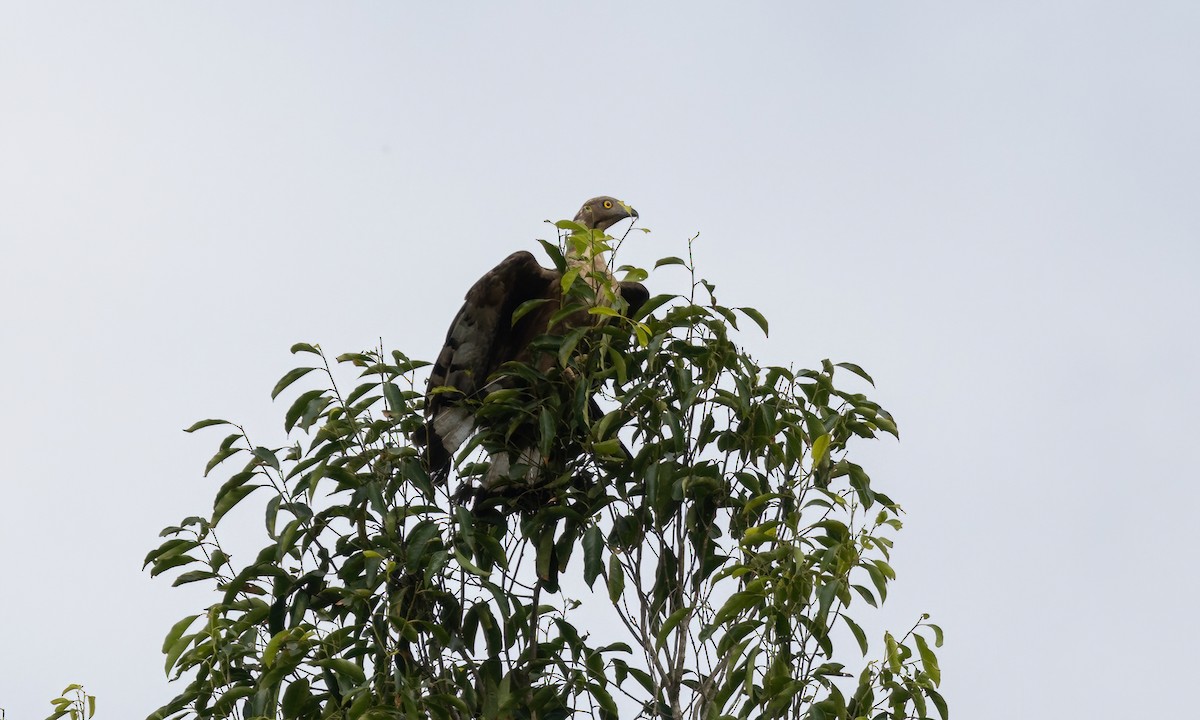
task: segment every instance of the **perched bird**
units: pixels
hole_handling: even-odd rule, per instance
[[[477,427],[473,403],[501,386],[488,378],[508,361],[531,362],[530,341],[548,332],[563,334],[582,324],[595,322],[597,315],[578,313],[549,328],[549,320],[563,306],[563,272],[541,266],[530,252],[518,250],[480,278],[466,294],[464,304],[450,324],[445,343],[432,369],[426,394],[424,434],[416,439],[425,444],[425,458],[432,477],[441,483],[447,479],[452,456]],[[615,282],[601,252],[583,251],[570,243],[566,255],[567,268],[578,268],[579,276],[596,287],[612,287],[625,300],[631,315],[650,297],[645,287],[635,282]],[[586,201],[573,219],[584,228],[603,232],[622,219],[639,217],[636,211],[626,203],[603,195]],[[507,458],[493,458],[493,470],[483,482],[484,487],[508,470]],[[513,312],[532,299],[544,301],[513,323]]]

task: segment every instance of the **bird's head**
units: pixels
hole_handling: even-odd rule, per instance
[[[591,229],[605,231],[612,225],[621,220],[632,217],[637,219],[638,213],[629,204],[608,196],[599,196],[586,201],[574,218],[575,221]]]

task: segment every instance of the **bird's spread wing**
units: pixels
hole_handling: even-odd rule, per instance
[[[427,392],[425,443],[430,469],[436,475],[445,475],[452,455],[473,430],[474,410],[460,402],[481,392],[489,376],[504,362],[515,359],[529,339],[522,322],[515,329],[512,322],[512,313],[526,301],[545,297],[554,300],[558,291],[558,273],[542,267],[530,252],[520,251],[511,255],[479,279],[466,295],[464,303],[449,327],[445,343],[432,369]],[[544,328],[533,330],[534,334],[544,332]]]

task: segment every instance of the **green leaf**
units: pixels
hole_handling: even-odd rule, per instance
[[[373,361],[372,357],[364,353],[343,353],[334,359],[339,363],[349,363],[358,367],[369,367]]]
[[[864,656],[868,653],[868,641],[865,633],[860,626],[844,613],[839,616],[843,619],[854,635]]]
[[[538,241],[543,247],[547,254],[550,258],[555,267],[561,270],[565,268],[566,260],[558,246],[540,238]]]
[[[315,401],[323,395],[325,391],[321,389],[313,389],[303,393],[295,399],[285,415],[285,431],[289,432],[294,428],[296,424],[307,412],[311,403]]]
[[[742,543],[747,546],[752,547],[773,541],[777,538],[778,528],[778,521],[769,521],[760,525],[747,528],[743,534],[742,539]]]
[[[671,294],[659,294],[650,298],[638,308],[637,312],[632,315],[632,319],[638,320],[647,317],[657,309],[666,303],[678,297],[677,295]]]
[[[824,458],[830,444],[831,439],[829,434],[824,434],[813,440],[812,451],[812,462],[814,466],[818,465]]]
[[[614,604],[618,603],[623,594],[625,583],[624,571],[617,553],[612,553],[609,558],[609,568],[607,581],[610,599]]]
[[[898,644],[890,632],[885,632],[885,644],[886,660],[890,670],[895,674],[899,674],[902,668],[900,654]]]
[[[560,282],[562,291],[564,294],[568,292],[576,280],[580,273],[580,268],[576,266],[567,270],[563,275]]]
[[[280,379],[271,392],[271,398],[274,399],[285,389],[297,380],[318,368],[312,367],[300,367],[292,370],[287,373]]]
[[[275,658],[281,646],[291,635],[291,630],[281,630],[274,635],[264,648],[262,656],[263,666],[268,668],[273,666],[275,662]]]
[[[928,717],[927,708],[924,695],[920,687],[914,683],[906,683],[909,690],[909,698],[911,701],[917,717],[922,718]]]
[[[603,558],[604,540],[602,530],[596,525],[592,525],[585,533],[582,539],[582,545],[584,552],[584,579],[590,589],[603,568]]]
[[[873,607],[878,607],[878,603],[873,594],[869,589],[861,585],[856,584],[851,586],[864,600],[866,602]]]
[[[654,266],[654,270],[664,266],[677,265],[687,267],[687,263],[681,258],[673,256],[669,256],[657,260]]]
[[[713,305],[711,309],[722,316],[735,330],[738,329],[737,320],[736,316],[732,310],[718,305]]]
[[[214,503],[214,510],[210,523],[215,526],[220,519],[243,499],[255,490],[263,486],[250,484],[233,487],[223,493],[219,493]]]
[[[947,704],[944,698],[935,690],[926,688],[925,692],[927,696],[933,703],[937,709],[941,720],[949,720],[949,714]]]
[[[524,302],[515,309],[511,317],[511,323],[514,327],[521,318],[533,310],[552,301],[550,298],[537,298]]]
[[[752,319],[762,330],[765,336],[769,336],[768,323],[764,316],[756,309],[749,307],[739,307],[733,309],[740,311]]]
[[[613,308],[606,306],[596,306],[589,309],[588,313],[592,315],[598,315],[610,317],[615,316],[619,316],[619,313]]]
[[[892,418],[884,412],[874,419],[874,423],[882,430],[898,438],[898,427]]]
[[[641,282],[649,278],[649,274],[645,269],[629,266],[624,266],[620,269],[626,273],[621,282]]]
[[[197,558],[186,554],[179,554],[160,559],[156,561],[150,573],[152,578],[170,569],[197,562]]]
[[[302,352],[313,353],[311,354],[321,355],[321,352],[318,346],[307,343],[300,342],[291,346],[290,351],[291,354],[296,354]]]
[[[221,695],[214,705],[214,709],[219,717],[226,717],[228,712],[232,709],[235,702],[240,699],[251,696],[255,693],[255,687],[252,685],[238,685],[228,690]]]
[[[874,565],[878,568],[887,579],[892,580],[896,580],[896,574],[893,568],[886,562],[882,560],[877,559],[873,561]]]
[[[164,652],[165,656],[164,672],[170,674],[171,670],[175,667],[177,661],[182,654],[192,643],[196,636],[194,635],[183,635]]]
[[[573,233],[584,233],[588,232],[588,228],[581,224],[572,220],[559,220],[554,223],[556,228],[569,231]]]
[[[711,625],[716,626],[737,618],[743,612],[753,605],[763,603],[764,598],[760,591],[754,592],[749,589],[755,587],[752,582],[746,591],[737,592],[730,596],[714,616]]]
[[[218,577],[215,572],[203,570],[196,570],[183,573],[176,578],[172,583],[172,587],[177,587],[189,583]]]
[[[867,570],[870,577],[878,593],[880,602],[886,601],[887,595],[887,579],[883,572],[872,563],[863,563],[859,565]]]
[[[173,625],[164,639],[162,646],[162,652],[167,653],[172,646],[176,643],[183,634],[200,615],[196,614],[184,618]]]
[[[280,463],[274,452],[267,448],[263,447],[256,447],[253,451],[253,455],[270,467],[278,471],[280,470]]]
[[[182,538],[176,538],[166,541],[156,549],[147,554],[144,560],[143,568],[153,562],[162,560],[185,553],[199,546],[199,542],[195,540]]]
[[[919,634],[914,634],[914,638],[918,649],[923,669],[933,682],[935,686],[940,685],[940,670],[935,654],[929,646],[924,637]]]
[[[835,365],[846,369],[864,379],[870,384],[874,386],[873,378],[864,370],[856,364],[847,362],[840,362]]]
[[[589,682],[587,685],[589,692],[599,705],[600,715],[601,720],[617,720],[619,717],[619,709],[615,701],[609,692],[602,686],[596,683]]]
[[[554,415],[548,408],[542,407],[539,413],[539,443],[538,448],[542,457],[549,457],[555,436],[555,430],[556,424]]]
[[[218,419],[206,419],[197,422],[183,431],[187,433],[192,433],[203,428],[218,425],[230,425],[234,424],[226,420]]]
[[[330,669],[340,678],[344,678],[350,682],[347,684],[357,685],[362,684],[366,678],[363,669],[353,662],[342,658],[331,658],[317,661],[316,665]]]
[[[943,643],[943,632],[940,626],[932,623],[924,623],[924,626],[929,628],[935,633],[935,639],[934,643],[935,647],[941,647]]]
[[[594,443],[592,447],[593,452],[598,456],[604,458],[621,458],[621,442],[619,438],[611,438],[611,439]]]
[[[670,634],[680,623],[684,619],[689,616],[692,610],[692,606],[686,606],[678,609],[671,614],[663,624],[656,635],[655,649],[660,650]]]
[[[573,329],[564,337],[558,352],[558,359],[561,366],[566,367],[573,352],[581,339],[590,328],[584,326]]]
[[[217,452],[209,461],[206,466],[204,472],[205,476],[225,460],[238,453],[243,451],[243,448],[228,447],[224,447]]]
[[[301,678],[290,683],[283,695],[282,702],[283,717],[293,718],[300,717],[305,706],[311,698],[310,684],[307,678]]]
[[[455,548],[454,553],[455,558],[464,569],[473,574],[483,578],[490,577],[491,573],[480,568],[471,562],[459,549]]]

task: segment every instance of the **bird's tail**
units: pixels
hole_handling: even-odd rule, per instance
[[[411,438],[413,444],[419,448],[424,466],[430,477],[436,485],[444,484],[448,479],[451,457],[441,439],[428,423],[415,430]]]
[[[435,482],[443,483],[447,480],[453,455],[470,435],[474,428],[473,416],[468,408],[452,406],[443,409],[434,417],[427,420],[426,424],[414,433],[412,439],[415,444],[423,448],[422,453],[428,471]]]

